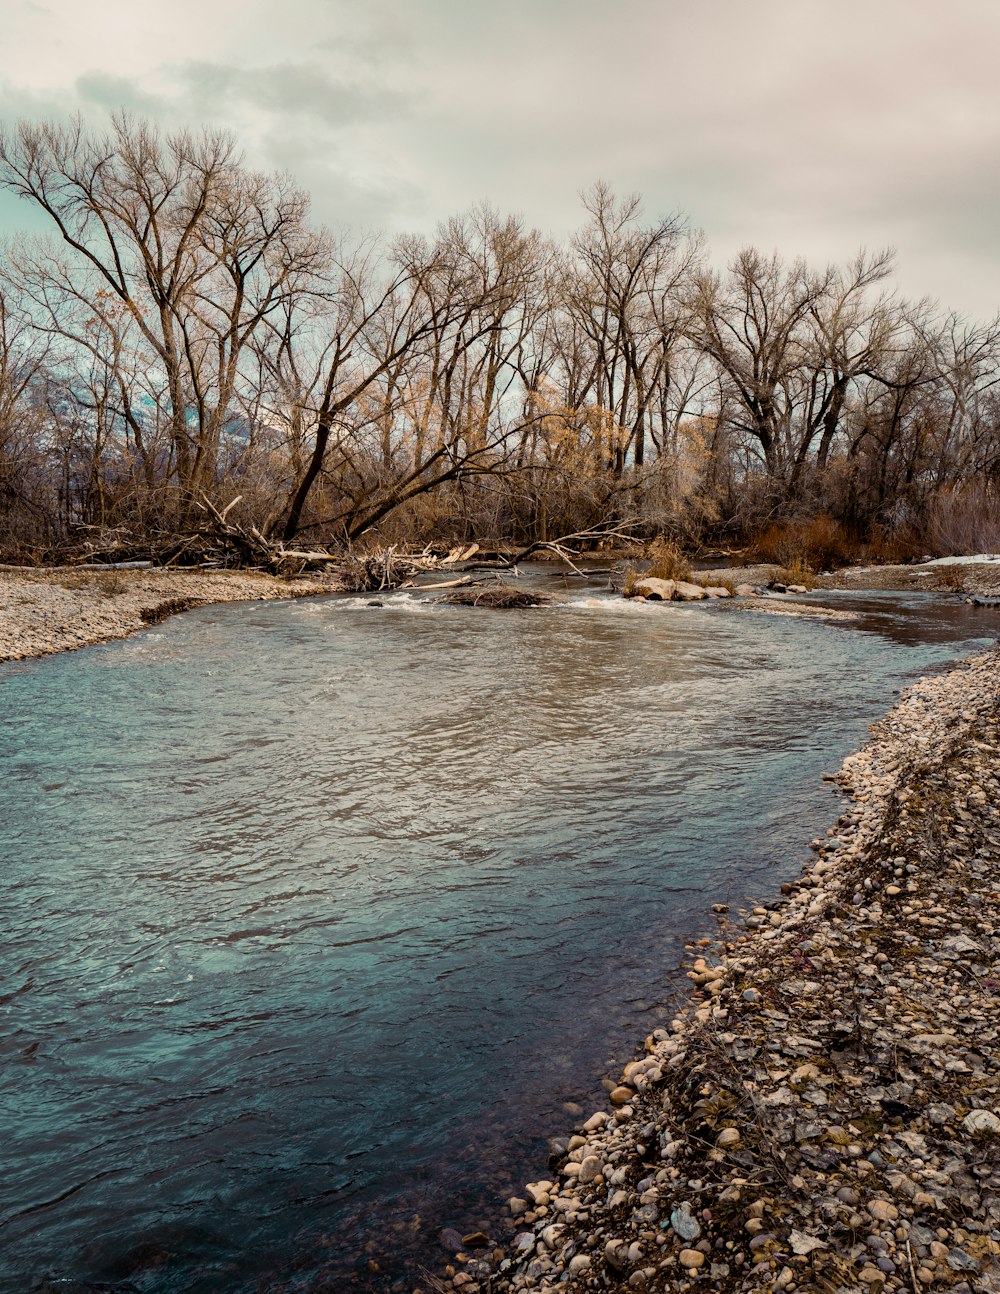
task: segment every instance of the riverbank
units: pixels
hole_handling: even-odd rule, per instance
[[[488,1259],[475,1236],[433,1288],[511,1294],[515,1291],[807,1291],[811,1294],[943,1290],[964,1294],[1000,1292],[1000,654],[996,649],[948,673],[918,681],[834,776],[851,802],[825,838],[813,842],[818,858],[776,903],[753,909],[737,928],[719,908],[720,939],[690,965],[696,996],[668,1030],[656,1030],[609,1096],[609,1106],[582,1122],[565,1158],[511,1202],[514,1236]]]
[[[1000,595],[1000,561],[978,561],[966,559],[912,565],[894,565],[847,567],[832,573],[813,576],[810,582],[814,590],[877,591],[920,591],[952,593],[991,598]],[[698,578],[715,583],[743,583],[765,587],[782,575],[778,565],[759,564],[747,567],[725,567],[698,571]]]
[[[281,578],[244,572],[67,568],[43,569],[0,567],[0,662],[30,658],[128,636],[179,611],[221,602],[299,598],[333,591],[338,585],[328,577],[316,576]]]

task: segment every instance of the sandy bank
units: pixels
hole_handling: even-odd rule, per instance
[[[243,572],[154,570],[85,570],[69,568],[46,570],[0,567],[0,662],[33,657],[125,637],[176,612],[207,604],[235,601],[297,598],[331,591],[336,585],[316,576],[283,579]]]
[[[602,1109],[581,1124],[564,1157],[512,1201],[513,1235],[502,1250],[471,1249],[458,1255],[438,1288],[497,1294],[519,1291],[796,1291],[831,1294],[950,1290],[960,1294],[1000,1292],[1000,653],[993,651],[951,672],[915,683],[834,778],[851,798],[799,882],[784,886],[782,901],[754,909],[737,930],[720,911],[720,940],[690,967],[696,996],[670,1029],[654,1032]]]

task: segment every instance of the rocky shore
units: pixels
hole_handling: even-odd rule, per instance
[[[835,827],[813,845],[817,857],[774,903],[755,908],[735,925],[719,906],[719,940],[692,948],[693,999],[668,1030],[656,1030],[610,1092],[608,1106],[581,1123],[562,1156],[510,1203],[513,1237],[495,1249],[484,1235],[464,1237],[453,1262],[429,1288],[496,1294],[602,1291],[797,1291],[821,1294],[951,1291],[957,1294],[1000,1293],[1000,651],[995,650],[948,673],[917,682],[873,729],[870,743],[830,776],[850,798]]]
[[[38,570],[19,567],[0,567],[0,662],[34,657],[128,636],[179,611],[214,603],[262,599],[298,598],[331,591],[336,585],[317,576],[284,579],[244,572],[69,568]]]

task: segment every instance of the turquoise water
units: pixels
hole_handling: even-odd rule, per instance
[[[546,1163],[545,1138],[573,1124],[565,1102],[597,1108],[600,1077],[668,1014],[683,937],[706,927],[709,904],[769,894],[799,867],[809,838],[835,818],[840,802],[821,781],[911,677],[985,645],[998,617],[928,596],[834,597],[864,614],[850,625],[617,601],[583,589],[555,608],[497,614],[390,594],[377,609],[362,598],[227,606],[186,614],[128,641],[0,669],[4,838],[0,1101],[5,1166],[0,1178],[0,1289],[219,1292],[411,1289],[420,1263],[439,1263],[438,1228],[494,1223],[502,1200]]]

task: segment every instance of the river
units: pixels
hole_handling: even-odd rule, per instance
[[[421,1268],[444,1262],[440,1227],[495,1227],[502,1200],[546,1169],[546,1140],[601,1104],[601,1082],[669,1012],[685,937],[711,929],[710,904],[772,896],[808,856],[807,841],[836,818],[841,799],[819,775],[837,765],[909,680],[992,642],[1000,617],[936,595],[822,595],[861,616],[849,623],[738,613],[715,606],[639,605],[537,574],[565,600],[553,607],[504,613],[450,606],[407,593],[362,597],[212,607],[175,618],[133,639],[1,668],[3,825],[0,1075],[0,1290],[136,1294],[261,1294],[414,1288]]]

